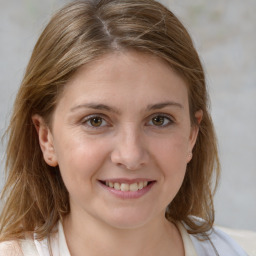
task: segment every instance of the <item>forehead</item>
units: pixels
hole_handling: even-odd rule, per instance
[[[80,68],[76,72],[66,85],[63,95],[64,100],[72,102],[74,104],[82,104],[89,100],[92,101],[101,101],[115,103],[125,103],[131,108],[133,104],[154,104],[155,102],[162,101],[178,100],[182,105],[187,104],[187,87],[184,79],[180,76],[162,59],[153,55],[131,51],[126,51],[122,52],[114,52],[106,55],[90,63],[86,64]]]

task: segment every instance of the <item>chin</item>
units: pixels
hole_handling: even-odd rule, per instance
[[[144,221],[134,220],[126,220],[128,219],[123,220],[119,219],[121,220],[117,220],[109,222],[107,224],[116,229],[123,230],[131,230],[140,228],[146,225],[147,223],[147,221],[143,220]]]
[[[145,214],[142,214],[142,212],[133,211],[127,212],[127,210],[125,211],[120,211],[120,210],[117,212],[111,213],[108,219],[105,219],[105,223],[106,223],[114,228],[119,229],[137,229],[142,227],[146,225],[151,222],[154,218],[153,216],[148,214],[150,211]]]

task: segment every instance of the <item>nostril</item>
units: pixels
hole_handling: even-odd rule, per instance
[[[117,143],[114,148],[110,155],[112,163],[120,167],[122,167],[128,170],[137,170],[143,167],[149,160],[149,156],[147,150],[145,150],[145,148],[138,145],[134,145],[137,143],[130,142],[129,145],[126,143]]]

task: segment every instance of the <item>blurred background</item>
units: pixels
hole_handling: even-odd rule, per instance
[[[215,198],[216,212],[216,223],[223,226],[240,229],[248,229],[256,231],[256,14],[256,0],[192,0],[162,0],[161,2],[171,9],[181,20],[190,32],[204,65],[211,99],[211,110],[219,142],[219,146],[222,169],[221,181]],[[15,96],[23,75],[34,45],[43,28],[49,20],[52,13],[69,0],[0,0],[0,136],[2,136],[7,126]],[[0,168],[0,191],[4,182],[4,165],[1,161]],[[3,160],[5,148],[5,141],[0,145],[0,156]]]

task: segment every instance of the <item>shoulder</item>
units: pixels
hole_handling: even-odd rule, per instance
[[[251,231],[247,230],[238,230],[221,227],[217,227],[220,228],[218,229],[224,232],[237,242],[250,256],[256,256],[256,249],[255,245],[256,237],[256,232]]]
[[[200,255],[209,255],[242,256],[256,256],[256,250],[255,246],[256,236],[256,232],[243,230],[237,230],[221,227],[214,225],[211,230],[206,233],[192,234],[188,234],[199,256]],[[204,222],[204,220],[195,216],[190,216],[193,221],[200,224],[202,222]],[[190,228],[183,222],[181,223],[188,232]]]
[[[22,251],[21,246],[18,240],[14,240],[10,241],[5,241],[0,243],[0,256],[24,256]]]
[[[0,256],[38,256],[38,252],[35,245],[34,241],[31,239],[26,239],[22,240],[18,240],[6,241],[0,243]]]
[[[246,247],[242,247],[242,245],[238,242],[240,241],[235,241],[231,236],[219,228],[215,227],[214,227],[206,234],[191,235],[191,238],[196,249],[200,256],[201,255],[215,255],[238,256],[254,256],[250,250],[250,249]],[[210,254],[208,253],[211,252]]]
[[[211,239],[212,243],[216,245],[217,249],[218,247],[220,251],[227,252],[232,252],[234,256],[235,255],[247,255],[244,250],[239,243],[236,242],[232,237],[222,230],[217,227],[213,227],[211,234],[209,235],[209,239]]]

